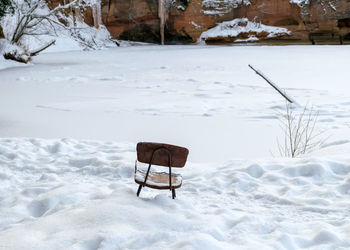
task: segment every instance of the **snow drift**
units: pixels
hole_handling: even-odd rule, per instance
[[[131,46],[117,49],[42,54],[35,58],[29,67],[0,70],[0,107],[0,142],[0,249],[180,249],[349,249],[350,169],[349,161],[350,133],[349,85],[347,81],[349,46]],[[331,134],[331,140],[309,156],[298,159],[271,158],[269,151],[276,147],[275,140],[278,135],[278,111],[284,111],[284,99],[247,67],[252,62],[302,104],[309,102],[319,111],[319,126]],[[190,148],[189,160],[185,168],[177,170],[183,177],[183,186],[177,192],[177,200],[172,200],[169,192],[144,188],[139,199],[135,196],[138,185],[134,183],[135,145],[139,140],[167,142]],[[38,139],[34,138],[68,138],[77,139]],[[0,68],[6,67],[0,59]]]
[[[215,249],[249,248],[276,249],[330,249],[350,247],[350,220],[348,219],[350,182],[350,171],[349,158],[308,158],[292,160],[286,159],[245,161],[236,160],[220,165],[187,163],[186,167],[180,170],[184,178],[183,187],[177,191],[177,200],[172,200],[168,191],[151,190],[145,187],[139,199],[135,194],[137,187],[133,179],[133,166],[136,155],[134,145],[110,142],[88,141],[68,139],[56,140],[24,139],[0,139],[0,182],[2,189],[0,196],[0,248],[7,249],[160,249],[168,248]]]

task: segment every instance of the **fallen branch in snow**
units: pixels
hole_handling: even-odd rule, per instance
[[[119,47],[120,47],[120,44],[117,40],[113,39],[108,39],[111,41]]]
[[[266,81],[267,81],[270,86],[271,86],[279,93],[290,103],[298,104],[295,101],[290,97],[275,84],[269,79],[261,72],[249,64],[247,65],[253,70]]]
[[[35,56],[44,50],[51,46],[55,44],[56,40],[54,40],[52,41],[46,45],[30,53],[31,58],[33,56]]]

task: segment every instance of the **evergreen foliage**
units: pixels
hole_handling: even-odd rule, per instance
[[[0,20],[3,17],[11,6],[11,0],[0,0]]]

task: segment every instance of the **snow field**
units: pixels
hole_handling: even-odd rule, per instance
[[[350,168],[348,156],[335,159],[331,157],[298,159],[252,160],[234,160],[225,164],[197,164],[189,162],[184,168],[176,171],[184,176],[183,186],[177,192],[178,199],[172,200],[169,191],[162,191],[143,188],[140,198],[136,197],[137,184],[133,181],[135,153],[134,145],[110,142],[88,141],[69,139],[52,140],[17,138],[10,139],[0,139],[0,179],[2,190],[0,197],[0,249],[160,249],[164,248],[179,249],[230,249],[235,248],[254,249],[258,247],[264,249],[344,249],[350,247],[348,214],[350,207],[349,195],[350,185]]]
[[[29,66],[19,68],[0,60],[0,151],[0,249],[209,249],[350,249],[349,197],[350,183],[349,151],[350,147],[350,113],[349,109],[348,62],[350,50],[348,46],[259,46],[213,47],[203,46],[138,46],[96,51],[82,52],[50,53],[38,55]],[[325,131],[329,139],[322,148],[303,158],[295,159],[271,158],[270,150],[276,155],[276,137],[281,135],[278,125],[278,119],[286,104],[279,95],[249,68],[247,64],[252,64],[270,78],[303,106],[308,103],[320,112],[318,128]],[[171,200],[170,192],[143,188],[140,199],[136,197],[137,184],[133,181],[134,176],[135,146],[138,141],[157,141],[189,147],[189,160],[185,168],[177,170],[183,177],[183,185],[177,192],[177,200]]]
[[[50,53],[39,55],[29,67],[8,69],[0,72],[0,105],[5,108],[0,110],[0,137],[66,138],[87,139],[137,143],[139,141],[159,141],[186,146],[191,149],[190,160],[196,162],[223,162],[233,158],[262,157],[270,157],[272,152],[277,155],[276,138],[282,135],[278,120],[285,107],[285,100],[249,68],[247,64],[252,64],[282,88],[303,107],[307,103],[319,111],[318,129],[326,131],[330,139],[329,143],[350,138],[350,118],[347,76],[347,66],[350,51],[348,46],[237,46],[233,47],[199,46],[136,46],[97,51],[82,52]]]

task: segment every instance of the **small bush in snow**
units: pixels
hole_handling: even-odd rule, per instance
[[[293,105],[294,104],[286,103],[286,109],[285,114],[281,114],[280,125],[283,130],[284,134],[284,139],[283,144],[277,141],[279,152],[281,156],[289,157],[293,158],[310,152],[315,149],[320,147],[324,143],[319,137],[322,133],[315,131],[318,118],[318,112],[312,108],[308,109],[307,104],[300,113],[297,113]]]

